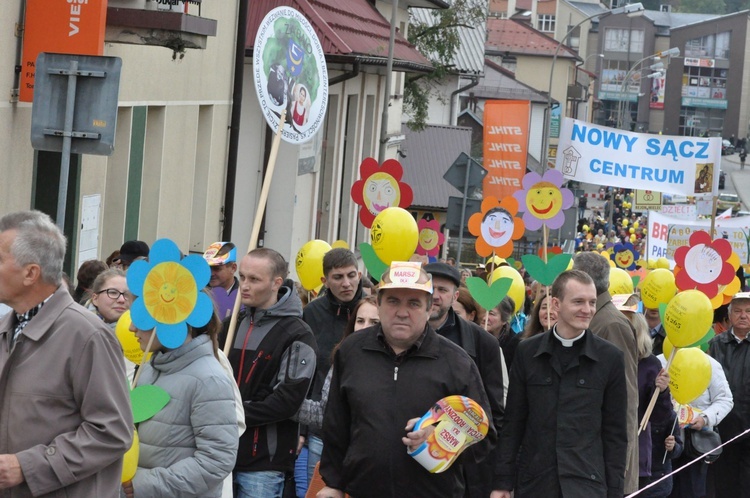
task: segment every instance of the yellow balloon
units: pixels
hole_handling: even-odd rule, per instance
[[[629,220],[627,219],[623,219],[622,221],[622,225],[623,227],[627,227],[629,223]]]
[[[116,325],[115,332],[117,338],[120,343],[123,350],[124,357],[133,363],[140,364],[143,360],[144,354],[134,333],[130,331],[131,321],[130,310],[126,310],[121,316]],[[150,359],[151,353],[146,354],[146,360]]]
[[[647,268],[650,269],[655,269],[656,267],[656,261],[652,259],[648,259],[650,260],[647,260]]]
[[[632,234],[636,233],[635,232],[635,228],[633,227],[632,227],[629,229],[629,233]]]
[[[609,287],[609,292],[611,295],[620,294],[632,294],[634,290],[632,279],[628,272],[620,268],[610,268]]]
[[[323,256],[332,248],[329,244],[322,240],[317,239],[309,241],[303,245],[296,255],[295,264],[296,271],[300,282],[304,289],[308,290],[312,290],[321,284],[321,278],[324,277],[323,266]]]
[[[371,229],[371,241],[373,249],[381,261],[387,265],[394,261],[408,261],[414,253],[418,244],[418,228],[416,220],[408,211],[399,207],[389,207],[382,211],[375,217]]]
[[[665,310],[663,326],[668,337],[673,345],[679,348],[690,346],[700,340],[711,326],[713,318],[713,308],[709,299],[703,292],[696,290],[687,290],[679,293],[669,301]]]
[[[509,266],[502,266],[493,271],[491,275],[491,282],[495,282],[500,278],[511,278],[513,281],[507,295],[512,298],[515,304],[515,308],[514,313],[518,313],[523,308],[526,293],[525,284],[521,275],[516,269]]]
[[[656,260],[656,268],[660,268],[669,269],[670,265],[669,260],[665,257],[661,257]]]
[[[634,229],[638,229],[639,227],[639,222],[635,221],[637,222],[634,222],[632,226]]]
[[[708,388],[711,378],[711,365],[705,353],[695,346],[690,348],[678,349],[668,371],[670,376],[669,387],[673,398],[679,403],[683,405],[689,404],[697,398]]]
[[[136,473],[139,459],[139,439],[137,431],[134,428],[133,436],[133,440],[130,448],[124,455],[123,461],[122,476],[121,482],[124,483],[133,479]]]
[[[631,234],[630,237],[630,242],[634,244],[637,239],[637,237],[633,234]]]
[[[348,250],[350,248],[347,242],[343,240],[336,240],[331,244],[331,248],[343,248]]]
[[[659,305],[668,303],[674,296],[677,291],[674,274],[670,271],[666,269],[656,269],[649,272],[645,277],[641,286],[641,297],[643,304],[646,308],[658,308]]]

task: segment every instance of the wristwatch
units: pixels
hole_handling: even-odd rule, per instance
[[[704,422],[704,426],[708,426],[709,424],[708,416],[704,413],[702,413],[699,415],[703,418]]]

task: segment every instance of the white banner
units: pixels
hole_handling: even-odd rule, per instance
[[[717,195],[721,153],[721,138],[682,137],[635,133],[565,118],[561,130],[556,166],[566,177],[590,184],[649,190],[691,196],[698,194],[710,194]]]
[[[689,237],[694,231],[701,230],[708,232],[711,224],[709,219],[692,221],[687,225],[685,220],[669,216],[653,211],[649,211],[648,218],[648,229],[647,252],[648,260],[666,257],[674,266],[674,252],[676,248],[688,244]],[[716,220],[714,238],[723,237],[731,243],[733,251],[738,254],[741,264],[750,264],[750,256],[748,249],[750,242],[750,216]]]

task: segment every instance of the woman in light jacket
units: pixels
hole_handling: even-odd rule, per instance
[[[232,381],[219,363],[216,337],[221,325],[215,314],[208,325],[199,329],[191,328],[185,343],[177,349],[170,350],[162,346],[156,336],[150,349],[154,356],[145,364],[137,385],[157,385],[171,395],[168,404],[153,417],[139,424],[140,453],[137,471],[132,481],[123,485],[125,495],[134,498],[188,497],[219,498],[222,494],[222,483],[234,467],[239,439],[235,400]],[[131,326],[141,346],[145,351],[153,331],[140,331]]]

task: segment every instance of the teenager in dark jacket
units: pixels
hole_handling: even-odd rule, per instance
[[[281,497],[286,474],[293,472],[300,426],[291,419],[303,402],[311,384],[316,362],[315,340],[309,328],[302,319],[301,302],[291,282],[284,280],[288,272],[286,260],[277,252],[266,247],[252,251],[241,260],[240,267],[240,286],[241,300],[247,309],[240,320],[229,357],[244,404],[247,431],[241,436],[235,470],[235,482],[239,488],[238,498]]]

